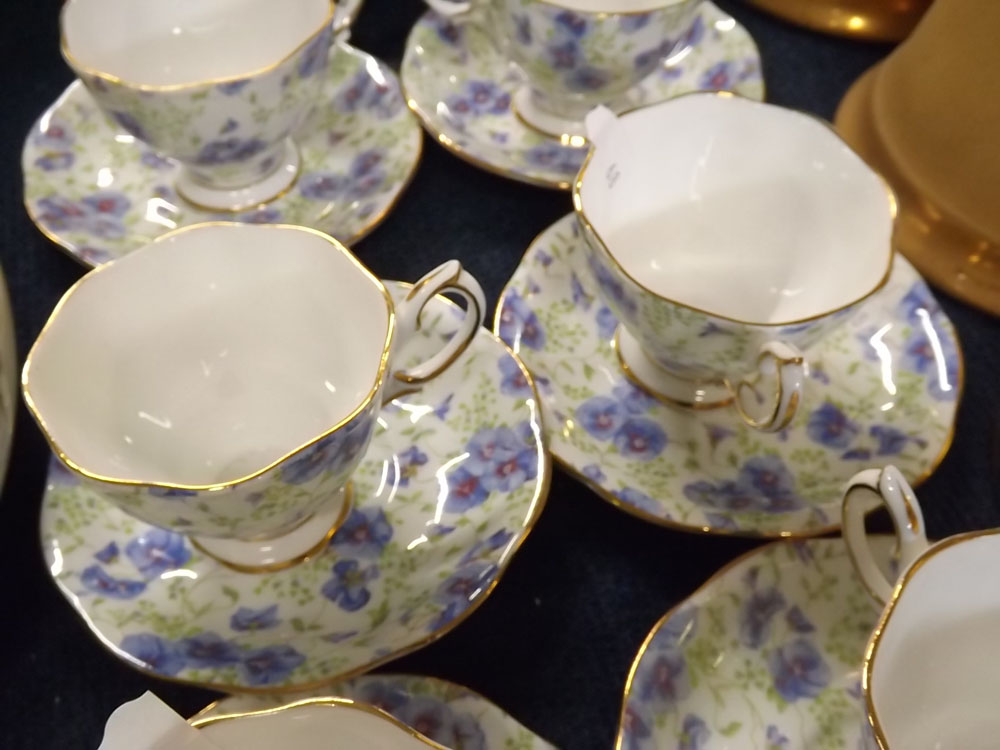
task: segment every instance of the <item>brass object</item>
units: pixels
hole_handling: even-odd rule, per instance
[[[989,94],[995,87],[995,72],[1000,66],[1000,45],[996,45],[995,32],[1000,26],[1000,4],[993,0],[937,0],[908,40],[854,83],[840,105],[834,123],[850,145],[891,183],[899,203],[895,235],[896,246],[934,285],[990,313],[1000,314],[1000,158],[997,136],[1000,131],[1000,99]]]
[[[878,41],[901,41],[912,31],[932,0],[747,0],[748,4],[761,9],[792,23],[818,31],[865,40]]]

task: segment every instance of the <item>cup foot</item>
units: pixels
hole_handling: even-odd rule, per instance
[[[545,135],[562,139],[575,138],[585,138],[586,134],[585,127],[583,120],[551,114],[539,108],[534,101],[530,88],[523,86],[515,92],[511,102],[512,111],[525,125]]]
[[[621,368],[630,381],[658,400],[672,406],[696,410],[716,409],[730,405],[734,399],[731,389],[723,381],[706,381],[686,378],[673,374],[651,360],[645,353],[637,341],[623,326],[618,326],[615,336],[614,346]]]
[[[210,537],[190,537],[196,548],[226,566],[244,573],[264,573],[285,569],[306,561],[322,551],[335,533],[347,519],[352,506],[353,492],[349,483],[335,494],[326,505],[288,532],[271,538],[254,540],[226,539]]]
[[[260,180],[239,188],[219,188],[207,186],[193,177],[187,169],[181,170],[175,183],[175,189],[184,200],[198,208],[210,211],[235,212],[255,207],[280,197],[292,187],[297,179],[300,167],[300,157],[298,149],[290,137],[286,142],[278,166]]]

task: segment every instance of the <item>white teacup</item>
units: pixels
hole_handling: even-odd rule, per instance
[[[22,374],[23,397],[55,452],[73,472],[127,512],[147,522],[193,536],[205,551],[234,567],[249,570],[274,569],[309,555],[334,532],[350,508],[349,478],[364,455],[382,404],[431,380],[449,367],[471,342],[481,324],[486,303],[478,283],[453,260],[423,277],[403,302],[394,304],[385,287],[344,247],[327,235],[304,227],[215,223],[180,229],[84,276],[60,301],[29,354]],[[393,362],[402,344],[416,332],[421,310],[432,296],[445,290],[463,296],[469,305],[461,330],[421,365],[403,371]]]
[[[1000,529],[955,535],[930,546],[926,540],[922,513],[913,491],[895,467],[863,471],[852,479],[844,497],[843,535],[860,577],[880,604],[889,601],[866,649],[862,679],[869,721],[882,750],[991,750],[1000,744],[1000,714],[997,710],[997,698],[1000,694],[1000,580],[995,573],[1000,563]],[[887,579],[874,560],[864,529],[864,514],[881,503],[888,508],[896,529],[901,573],[896,582]]]
[[[61,15],[63,55],[105,112],[123,128],[161,154],[184,164],[175,188],[187,201],[211,210],[236,211],[265,202],[288,189],[298,176],[299,153],[291,137],[309,115],[321,91],[332,34],[333,0],[172,0],[158,3],[129,0],[67,0]]]
[[[485,14],[484,23],[496,30],[497,43],[524,73],[528,83],[516,92],[512,102],[515,111],[529,126],[551,135],[583,135],[583,118],[594,105],[616,101],[650,74],[679,46],[691,25],[699,0],[481,0],[470,2],[450,2],[446,0],[426,0],[437,12],[454,16],[474,9]]]
[[[800,352],[843,323],[846,316],[887,282],[893,262],[891,239],[895,202],[887,186],[826,124],[809,115],[719,92],[691,94],[617,116],[604,107],[593,110],[587,117],[588,136],[594,145],[574,184],[574,204],[589,250],[589,262],[606,302],[619,319],[616,348],[626,373],[669,404],[708,409],[734,402],[746,422],[772,431],[790,423],[800,402],[806,364]],[[764,390],[755,384],[762,377],[777,384]]]

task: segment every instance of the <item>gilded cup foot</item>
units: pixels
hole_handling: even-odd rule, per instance
[[[614,345],[620,366],[628,379],[658,400],[668,405],[687,409],[700,410],[714,409],[727,406],[733,402],[733,394],[725,382],[690,379],[674,374],[651,360],[633,336],[624,327],[619,326],[616,331]]]
[[[304,562],[322,551],[333,536],[346,520],[351,510],[353,494],[352,485],[348,484],[336,492],[325,506],[285,533],[272,537],[248,540],[201,537],[191,537],[191,541],[199,550],[226,566],[243,573],[267,573],[285,569]]]

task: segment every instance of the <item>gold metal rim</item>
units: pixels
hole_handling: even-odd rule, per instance
[[[763,328],[777,328],[796,325],[817,320],[847,309],[864,301],[885,286],[891,276],[896,245],[889,238],[886,268],[876,285],[863,295],[839,307],[809,316],[788,321],[774,322],[759,322],[743,320],[702,309],[667,297],[654,291],[635,278],[614,255],[605,241],[589,221],[584,210],[581,191],[584,178],[596,150],[591,147],[572,186],[572,192],[574,211],[586,230],[592,233],[603,253],[616,269],[640,289],[656,298],[687,310],[732,323]],[[638,111],[689,97],[735,98],[745,101],[757,106],[773,107],[808,118],[819,123],[838,139],[882,184],[888,195],[891,218],[894,222],[898,208],[896,197],[888,183],[882,175],[871,167],[851,148],[830,123],[810,113],[786,107],[779,107],[729,91],[703,91],[686,92],[663,101],[635,107],[615,115],[620,118]]]
[[[307,698],[273,708],[194,719],[190,721],[192,727],[199,729],[234,720],[273,715],[281,712],[306,706],[324,706],[334,708],[343,708],[360,711],[377,717],[385,722],[394,726],[433,750],[448,750],[441,745],[435,742],[376,706],[352,699],[331,697]]]
[[[871,684],[874,667],[874,661],[884,633],[908,583],[910,583],[921,568],[940,552],[961,543],[982,537],[995,536],[1000,534],[1000,529],[995,528],[968,532],[948,537],[934,544],[920,554],[902,574],[895,584],[892,596],[883,611],[866,647],[862,668],[862,687],[865,699],[867,718],[874,732],[875,738],[881,750],[890,750],[889,742],[878,718],[871,692]]]
[[[341,241],[349,248],[367,237],[382,224],[389,214],[394,210],[413,181],[418,167],[423,157],[423,132],[416,130],[415,154],[401,183],[395,194],[382,210],[368,218],[365,222],[353,235]],[[22,202],[31,221],[42,234],[68,256],[88,270],[104,265],[113,261],[95,265],[81,256],[81,249],[71,242],[55,234],[42,224],[22,191]],[[74,87],[84,85],[79,81],[74,81],[67,88],[57,101],[45,111],[50,113],[60,102],[63,97]],[[351,52],[357,52],[371,59],[375,58],[350,46]],[[283,195],[273,197],[269,202],[279,200]],[[400,80],[400,95],[405,97]],[[124,257],[134,251],[130,251],[119,257]],[[197,224],[189,224],[183,226],[193,226]],[[212,213],[219,213],[213,209]]]
[[[527,402],[540,428],[538,439],[538,469],[535,493],[530,505],[528,517],[515,544],[499,567],[496,575],[482,594],[454,619],[416,642],[353,668],[312,682],[282,686],[251,687],[243,685],[181,679],[162,675],[139,665],[136,661],[104,636],[80,604],[79,599],[59,578],[53,578],[63,594],[86,623],[91,634],[107,649],[113,653],[128,666],[140,673],[171,683],[195,686],[232,694],[277,694],[301,692],[312,690],[361,675],[389,662],[416,651],[436,641],[466,621],[491,595],[508,569],[509,565],[534,528],[547,502],[552,478],[552,463],[544,427],[541,403],[534,379],[517,354],[501,339],[485,328],[480,335],[488,336],[505,349],[519,367],[533,395]],[[405,282],[395,282],[404,287],[413,286]],[[456,305],[451,300],[441,297],[449,305]]]
[[[329,0],[327,13],[321,25],[293,49],[275,62],[257,69],[240,74],[174,84],[147,84],[133,82],[82,63],[71,53],[65,29],[65,16],[74,0],[67,0],[60,13],[60,46],[62,55],[75,72],[85,74],[112,84],[144,92],[173,92],[208,86],[213,86],[242,80],[268,73],[286,63],[332,26],[335,8],[335,0]]]
[[[741,538],[762,539],[801,539],[810,538],[838,531],[841,527],[841,520],[816,529],[799,531],[739,530],[735,531],[685,523],[659,517],[637,507],[625,503],[582,473],[565,459],[550,449],[554,462],[575,479],[581,482],[601,498],[623,511],[640,519],[664,527],[680,531]],[[941,449],[922,474],[909,481],[912,487],[917,488],[933,474],[947,455],[954,441],[958,412],[964,392],[965,376],[964,354],[954,324],[949,320],[955,344],[958,363],[958,379],[956,385],[955,408]],[[493,332],[499,340],[500,318],[505,298],[514,281],[513,275],[501,289],[495,309]],[[566,217],[563,217],[544,229],[533,239],[517,264],[516,271],[543,236]]]
[[[348,518],[353,504],[353,483],[349,480],[343,488],[343,496],[342,505],[337,517],[331,526],[315,544],[305,551],[289,559],[270,564],[253,565],[234,563],[212,553],[201,544],[195,536],[187,537],[195,548],[221,565],[237,572],[251,574],[261,574],[277,572],[291,568],[308,561],[324,551],[328,543]],[[288,532],[300,527],[309,521],[312,516],[309,516]]]
[[[267,230],[292,230],[311,234],[322,239],[347,258],[381,293],[386,306],[387,315],[386,334],[374,384],[364,398],[350,413],[324,432],[252,473],[233,480],[209,484],[186,484],[116,478],[93,472],[72,460],[62,449],[51,432],[30,392],[30,372],[34,356],[61,310],[78,288],[108,268],[117,267],[130,256],[125,256],[114,263],[106,263],[93,269],[78,280],[65,292],[53,309],[26,357],[21,376],[21,391],[27,407],[38,425],[51,449],[67,467],[75,473],[90,480],[108,484],[136,487],[152,487],[200,492],[216,491],[240,485],[267,473],[289,458],[328,437],[360,415],[371,403],[379,392],[385,378],[390,350],[396,327],[393,302],[385,285],[366,268],[349,250],[328,234],[308,227],[284,224],[270,224],[250,225],[236,222],[214,221],[184,226],[167,232],[154,239],[149,245],[161,243],[185,232],[213,227],[254,227]]]

